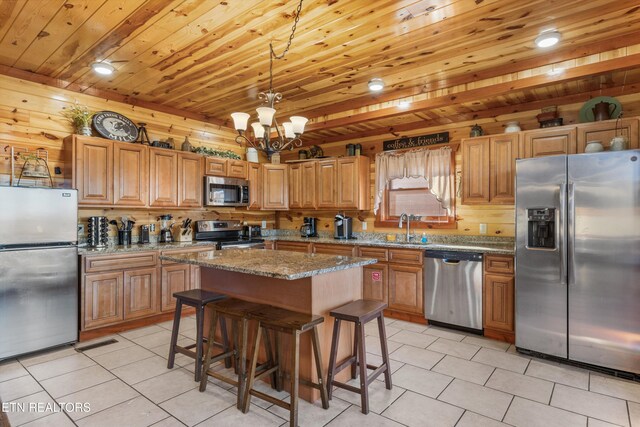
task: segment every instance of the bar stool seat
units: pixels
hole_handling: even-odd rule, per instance
[[[246,383],[246,360],[248,329],[248,313],[262,309],[265,305],[232,298],[228,298],[223,300],[207,304],[206,309],[210,314],[210,326],[208,338],[204,351],[204,360],[201,378],[200,391],[205,391],[207,386],[209,376],[230,384],[238,388],[237,399],[237,408],[242,410],[242,403],[244,396],[244,387]],[[210,343],[214,342],[216,330],[216,325],[220,324],[222,337],[226,332],[223,328],[224,318],[232,320],[233,348],[226,348],[220,353],[213,355]],[[230,356],[234,358],[237,377],[235,380],[210,369],[211,365],[223,359],[228,360]],[[265,350],[267,354],[267,366],[274,365],[270,340],[265,330]]]
[[[334,318],[334,324],[327,382],[329,400],[331,399],[333,385],[357,393],[361,395],[361,409],[363,414],[368,414],[369,410],[368,391],[368,385],[383,372],[385,376],[385,384],[387,389],[391,390],[392,386],[385,327],[384,322],[383,310],[387,307],[387,303],[371,300],[357,300],[330,311],[330,315]],[[382,358],[382,364],[378,366],[371,365],[366,363],[366,350],[364,324],[377,318],[380,339]],[[340,328],[342,320],[353,322],[355,326],[354,352],[351,356],[336,366],[337,351],[339,342]],[[352,378],[357,378],[357,368],[360,367],[360,388],[334,380],[335,376],[341,371],[350,365]],[[373,369],[372,373],[367,376],[367,369]]]
[[[203,351],[203,337],[204,307],[209,303],[227,298],[225,295],[200,289],[191,290],[173,293],[173,296],[176,300],[176,308],[175,312],[167,367],[169,369],[173,368],[175,361],[175,354],[179,353],[195,359],[195,368],[194,377],[195,381],[200,381]],[[177,346],[182,307],[184,304],[196,308],[196,326],[197,332],[196,343],[186,346]],[[223,345],[228,348],[228,338],[225,333],[223,336]],[[196,348],[195,352],[191,349]],[[226,326],[224,329],[226,333]]]
[[[290,426],[295,427],[298,422],[298,388],[300,382],[311,387],[318,389],[321,395],[323,409],[329,408],[327,390],[325,384],[317,325],[325,321],[323,316],[307,314],[271,306],[267,306],[259,310],[250,312],[248,318],[258,323],[258,329],[256,335],[254,349],[247,381],[247,385],[244,392],[243,413],[249,412],[251,396],[255,396],[270,403],[275,404],[290,411]],[[273,372],[277,372],[276,389],[281,390],[284,377],[284,370],[281,364],[284,359],[282,355],[282,344],[279,338],[279,333],[291,335],[291,344],[290,403],[281,400],[254,389],[255,381]],[[266,370],[260,374],[256,375],[257,363],[261,332],[265,329],[272,329],[276,334],[277,366]],[[317,384],[299,377],[300,335],[307,331],[311,333],[311,339],[318,380]]]

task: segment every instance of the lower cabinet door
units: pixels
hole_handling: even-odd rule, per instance
[[[161,311],[170,311],[175,309],[176,300],[173,296],[173,293],[184,291],[190,289],[190,265],[182,264],[162,266],[161,290],[162,294],[161,301]]]
[[[514,280],[513,276],[503,275],[485,274],[484,279],[484,328],[495,329],[507,332],[514,332]]]
[[[200,267],[196,265],[191,265],[190,268],[190,288],[188,289],[199,289],[201,288],[200,273]]]
[[[388,264],[388,288],[389,286],[388,299],[389,309],[401,311],[414,314],[423,314],[423,277],[422,266]]]
[[[158,300],[157,296],[158,282],[158,272],[157,268],[146,268],[142,269],[128,270],[124,272],[124,319],[129,320],[152,315],[158,312]]]
[[[84,292],[84,316],[83,321],[84,325],[83,329],[89,329],[114,324],[123,320],[123,274],[121,270],[120,272],[89,274],[85,275]]]
[[[387,303],[388,301],[388,269],[387,265],[381,264],[375,264],[371,265],[363,266],[363,299],[375,300]]]

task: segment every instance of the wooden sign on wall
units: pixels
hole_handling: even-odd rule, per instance
[[[405,149],[449,142],[449,132],[440,132],[438,133],[418,136],[408,137],[391,140],[383,141],[383,151]]]

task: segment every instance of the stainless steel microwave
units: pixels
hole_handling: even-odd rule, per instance
[[[204,202],[205,206],[249,206],[249,181],[241,179],[207,176],[204,183]]]

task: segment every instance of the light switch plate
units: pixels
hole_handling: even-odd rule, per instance
[[[480,234],[487,234],[487,224],[479,224],[479,230]]]
[[[266,220],[262,220],[262,226],[260,226],[264,229],[268,228],[267,227],[267,222]]]
[[[362,231],[366,231],[367,229],[367,223],[368,222],[364,221],[362,223]]]

